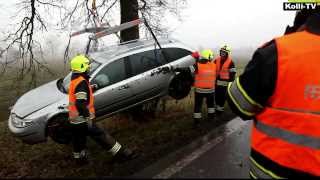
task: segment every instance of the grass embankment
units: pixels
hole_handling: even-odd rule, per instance
[[[18,64],[7,68],[5,74],[0,74],[0,113],[0,122],[4,117],[2,114],[8,110],[8,108],[14,104],[18,98],[26,92],[45,83],[53,80],[59,78],[64,77],[68,72],[67,68],[63,64],[59,63],[46,65],[51,69],[51,72],[55,74],[48,73],[45,69],[37,69],[33,71],[34,73],[30,72],[25,74],[21,77],[21,69],[17,68]]]
[[[136,159],[126,163],[120,164],[111,164],[111,155],[102,149],[91,140],[89,140],[88,147],[90,154],[90,164],[82,167],[75,165],[71,158],[72,147],[67,145],[60,145],[56,144],[50,140],[48,142],[31,146],[24,144],[17,139],[12,137],[7,127],[7,122],[0,122],[0,144],[1,148],[0,153],[4,155],[0,160],[0,177],[39,177],[43,178],[56,177],[86,177],[109,176],[128,176],[146,167],[167,154],[182,147],[197,138],[207,133],[225,120],[232,118],[233,114],[227,113],[214,121],[203,121],[199,129],[192,129],[192,98],[191,96],[180,102],[169,101],[166,112],[158,112],[156,118],[141,122],[136,122],[131,120],[123,115],[117,115],[114,117],[106,120],[99,123],[100,126],[108,130],[121,143],[137,151],[140,156]]]
[[[72,149],[70,145],[60,145],[53,142],[49,139],[48,142],[31,146],[24,144],[10,134],[7,124],[7,114],[2,113],[0,124],[0,154],[2,154],[2,158],[0,158],[0,178],[35,177],[45,178],[64,177],[86,177],[109,176],[127,176],[131,175],[155,162],[155,161],[171,152],[176,150],[191,142],[197,138],[206,134],[214,128],[235,116],[227,108],[226,113],[212,121],[203,121],[200,128],[196,129],[192,129],[193,96],[191,95],[181,101],[168,100],[165,112],[160,104],[155,118],[150,118],[146,121],[138,122],[125,115],[117,115],[99,123],[99,125],[107,130],[122,144],[138,152],[140,156],[136,159],[126,163],[120,164],[111,164],[111,156],[91,140],[88,143],[88,148],[90,152],[90,164],[82,167],[76,166],[71,157]]]

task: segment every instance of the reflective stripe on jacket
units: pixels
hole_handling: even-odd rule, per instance
[[[224,80],[230,80],[230,66],[232,62],[231,58],[226,59],[226,60],[222,66],[221,65],[221,57],[219,57],[214,61],[216,61],[217,71],[217,73],[219,77],[219,79]]]
[[[245,91],[242,87],[238,78],[228,86],[228,95],[239,111],[249,117],[256,119],[253,125],[251,147],[253,151],[260,154],[275,165],[264,164],[262,160],[251,158],[250,161],[251,170],[250,175],[262,178],[266,177],[281,178],[279,175],[288,176],[292,176],[292,174],[320,176],[320,83],[319,79],[320,75],[319,64],[320,50],[320,36],[312,34],[306,31],[302,31],[279,38],[275,40],[277,49],[277,79],[275,89],[272,95],[264,107],[252,99]],[[275,166],[280,168],[275,169]]]
[[[216,65],[212,62],[208,62],[203,64],[201,63],[197,63],[198,70],[196,74],[195,75],[195,80],[194,85],[196,88],[205,89],[215,89],[216,75]]]
[[[283,166],[315,175],[320,176],[320,83],[319,79],[320,75],[319,65],[320,51],[320,37],[310,33],[303,31],[276,39],[278,55],[278,74],[275,91],[269,101],[269,105],[260,113],[256,116],[257,122],[254,126],[252,136],[252,148],[273,161]]]
[[[69,119],[71,123],[76,124],[82,123],[87,121],[86,120],[85,117],[80,117],[76,105],[76,96],[75,94],[76,88],[82,81],[86,81],[87,84],[89,88],[89,91],[90,101],[87,107],[89,111],[90,115],[89,119],[94,119],[95,117],[94,100],[92,88],[90,86],[88,81],[84,78],[81,76],[78,77],[70,82],[69,95],[69,107],[68,105],[69,113]]]

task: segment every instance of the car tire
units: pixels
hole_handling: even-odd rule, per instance
[[[186,72],[181,72],[174,77],[169,86],[168,94],[173,98],[176,100],[180,100],[188,96],[191,90],[192,85],[193,83],[193,79],[190,73]]]
[[[72,135],[68,121],[68,116],[66,115],[59,115],[57,116],[56,116],[50,120],[49,121],[47,125],[47,130],[46,132],[49,137],[55,142],[59,144],[68,144],[70,143],[72,139]]]

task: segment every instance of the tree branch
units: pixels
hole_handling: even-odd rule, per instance
[[[57,4],[54,4],[52,1],[51,3],[47,2],[43,2],[39,0],[36,0],[39,4],[46,5],[58,8],[63,8],[63,7]]]
[[[108,12],[111,10],[118,1],[119,0],[114,0],[114,1],[105,11],[101,19],[102,22]]]

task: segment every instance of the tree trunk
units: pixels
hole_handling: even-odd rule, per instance
[[[139,18],[138,9],[138,1],[136,0],[120,0],[121,16],[121,23],[123,23],[138,19]],[[121,42],[124,42],[132,40],[139,39],[139,27],[137,26],[130,28],[122,31],[120,32]]]

